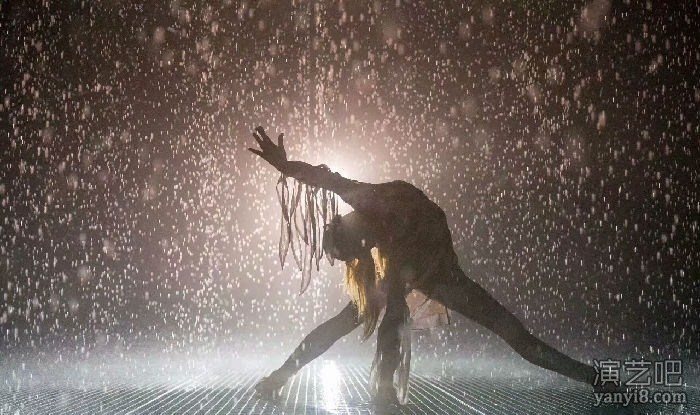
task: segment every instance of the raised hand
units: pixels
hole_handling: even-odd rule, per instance
[[[270,139],[261,126],[259,126],[253,131],[253,136],[261,149],[252,148],[248,148],[248,150],[259,156],[281,172],[283,171],[287,163],[287,158],[283,140],[283,134],[278,135],[278,143],[276,144]]]

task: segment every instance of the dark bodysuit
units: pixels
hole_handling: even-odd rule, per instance
[[[377,348],[382,357],[378,367],[379,384],[391,384],[395,370],[399,363],[399,328],[403,322],[402,316],[406,306],[405,295],[413,289],[419,290],[429,298],[437,301],[482,325],[500,336],[519,354],[532,363],[576,380],[592,384],[596,373],[594,368],[568,357],[532,335],[519,320],[479,285],[467,277],[459,266],[444,212],[421,191],[409,183],[402,181],[372,184],[347,179],[323,166],[314,166],[298,161],[288,161],[282,173],[306,184],[332,191],[370,222],[377,237],[376,245],[389,260],[385,271],[388,286],[386,311],[377,331]],[[309,334],[275,374],[287,378],[325,351],[337,340],[361,324],[356,308],[351,301],[338,315],[323,323]]]

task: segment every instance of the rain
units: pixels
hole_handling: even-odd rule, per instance
[[[400,179],[412,183],[444,210],[459,262],[466,275],[489,292],[539,338],[579,360],[681,360],[686,404],[672,407],[679,413],[698,413],[700,396],[700,253],[698,249],[700,210],[700,50],[696,26],[700,11],[698,2],[481,0],[460,2],[412,0],[378,1],[190,1],[1,1],[0,7],[0,414],[70,413],[368,413],[367,375],[376,340],[360,341],[359,330],[343,338],[288,385],[282,403],[255,398],[251,385],[283,361],[307,334],[350,301],[343,287],[344,265],[322,258],[304,293],[300,294],[301,271],[290,254],[282,264],[278,254],[282,214],[276,190],[280,173],[246,149],[255,145],[252,129],[262,125],[273,139],[283,132],[288,158],[327,167],[345,177],[374,184]],[[412,383],[406,413],[588,413],[594,393],[524,361],[496,335],[454,311],[449,325],[413,333]],[[341,215],[353,209],[340,200]],[[562,390],[562,400],[545,398]]]

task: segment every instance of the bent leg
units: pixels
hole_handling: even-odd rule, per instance
[[[339,313],[310,332],[288,358],[281,367],[265,378],[255,387],[257,391],[263,393],[272,393],[282,387],[288,379],[304,366],[329,349],[336,341],[350,332],[360,325],[361,321],[355,304],[351,302]]]
[[[495,333],[505,340],[517,353],[530,362],[543,368],[554,371],[575,380],[592,385],[595,378],[596,372],[593,367],[573,359],[562,353],[531,334],[518,319],[479,285],[464,275],[462,270],[456,265],[452,271],[457,273],[455,280],[459,281],[454,285],[437,285],[430,296],[450,308],[471,319]]]

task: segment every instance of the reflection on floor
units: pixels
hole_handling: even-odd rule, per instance
[[[226,365],[176,374],[154,371],[157,362],[142,368],[142,377],[135,372],[128,376],[119,373],[112,375],[111,371],[118,371],[118,367],[98,365],[93,367],[75,366],[75,373],[57,373],[54,379],[43,373],[41,381],[30,375],[23,378],[13,369],[3,374],[4,384],[0,396],[0,414],[300,414],[356,414],[377,413],[377,408],[371,405],[367,385],[368,372],[366,367],[348,363],[343,364],[330,360],[321,360],[304,369],[283,389],[281,398],[274,402],[260,399],[253,392],[254,384],[267,372],[261,368],[244,368],[233,370]],[[610,413],[664,413],[697,414],[700,408],[698,390],[685,388],[689,403],[683,405],[635,408],[607,407],[595,408],[592,391],[585,386],[563,381],[548,380],[535,382],[526,378],[503,378],[424,374],[413,372],[409,404],[388,412],[409,414],[575,414]]]

